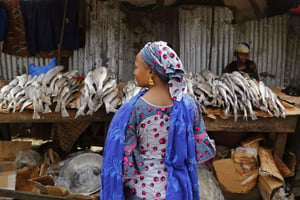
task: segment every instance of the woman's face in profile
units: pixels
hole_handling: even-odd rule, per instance
[[[138,53],[135,60],[135,68],[133,73],[135,77],[137,84],[137,86],[142,87],[148,87],[149,85],[149,78],[151,69],[148,66],[143,59],[141,53]]]

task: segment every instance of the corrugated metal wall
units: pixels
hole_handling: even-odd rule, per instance
[[[256,62],[261,79],[269,86],[276,86],[284,84],[284,72],[286,67],[287,55],[287,25],[288,15],[283,15],[281,16],[276,16],[271,18],[267,18],[256,21],[246,22],[237,26],[237,39],[240,41],[245,41],[249,43],[251,47],[251,53],[250,57]]]
[[[9,80],[13,79],[16,76],[28,72],[28,67],[29,63],[34,63],[39,66],[48,64],[50,62],[50,58],[27,57],[14,56],[6,54],[1,51],[0,52],[0,79]],[[2,49],[3,42],[0,42],[0,49]]]
[[[285,83],[291,84],[292,83],[300,85],[300,16],[293,16],[289,18],[288,29],[287,53],[287,60],[285,70]]]
[[[284,85],[284,74],[288,61],[290,66],[296,65],[290,61],[295,62],[296,57],[295,52],[293,56],[287,55],[287,28],[288,16],[284,15],[260,20],[252,21],[236,25],[231,24],[233,19],[232,12],[227,8],[216,7],[214,10],[212,7],[200,7],[192,9],[185,9],[184,7],[180,9],[179,21],[180,39],[180,54],[188,70],[193,72],[200,71],[204,69],[208,69],[220,75],[224,67],[229,63],[235,59],[233,55],[235,46],[238,41],[244,41],[250,44],[251,48],[249,58],[256,62],[261,79],[269,86],[273,86]],[[291,45],[294,46],[292,52],[297,47],[292,43],[298,41],[299,36],[295,36],[292,40]],[[296,71],[296,66],[292,68]]]
[[[74,56],[69,59],[70,68],[77,69],[83,75],[97,66],[103,65],[108,67],[113,71],[117,73],[119,80],[123,82],[133,79],[133,73],[135,56],[138,51],[146,42],[156,40],[167,40],[176,48],[178,48],[178,10],[174,8],[167,8],[159,10],[146,12],[140,11],[129,11],[123,8],[121,13],[118,1],[102,1],[89,0],[88,3],[94,10],[90,10],[90,26],[87,32],[85,50],[82,49],[75,51]]]
[[[147,41],[160,40],[165,40],[171,43],[176,51],[178,51],[188,71],[195,72],[206,68],[220,74],[225,65],[234,59],[233,53],[236,41],[245,41],[250,43],[251,47],[250,59],[254,60],[257,64],[259,73],[263,73],[266,77],[261,76],[268,86],[286,85],[293,81],[300,81],[299,59],[300,55],[300,34],[288,35],[289,16],[285,15],[235,25],[231,24],[233,19],[232,12],[227,8],[222,7],[184,6],[177,8],[168,8],[145,11],[129,11],[121,7],[118,1],[109,0],[107,1],[87,0],[88,5],[88,25],[86,33],[86,48],[74,51],[74,55],[69,58],[69,69],[77,69],[82,77],[90,70],[102,65],[107,66],[118,75],[120,81],[124,82],[133,78],[132,72],[136,53]],[[0,75],[5,79],[11,79],[15,76],[27,72],[27,67],[30,62],[39,65],[45,65],[49,63],[50,59],[18,57],[5,54],[0,51]]]
[[[235,31],[234,27],[231,23],[233,19],[232,12],[227,8],[215,7],[217,8],[207,7],[198,7],[194,8],[188,7],[182,7],[179,12],[180,50],[180,56],[184,63],[184,64],[188,71],[195,72],[200,71],[204,69],[208,69],[220,75],[223,67],[231,60],[233,53],[233,45],[235,41]]]

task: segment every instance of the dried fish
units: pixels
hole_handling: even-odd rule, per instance
[[[187,91],[190,95],[195,97],[200,103],[201,107],[213,106],[214,107],[222,107],[224,110],[224,114],[226,118],[230,116],[230,111],[233,111],[235,122],[238,118],[238,111],[243,112],[243,119],[247,120],[249,114],[252,120],[257,119],[252,109],[258,109],[268,113],[269,115],[279,117],[285,117],[285,109],[278,99],[277,95],[261,81],[259,82],[249,77],[248,74],[240,72],[226,73],[219,77],[208,70],[203,70],[202,72],[198,72],[194,74],[188,73],[189,75],[187,79]]]

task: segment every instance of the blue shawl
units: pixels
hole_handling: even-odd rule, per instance
[[[197,167],[194,136],[193,129],[193,115],[195,104],[192,98],[185,94],[184,95],[181,101],[174,101],[173,110],[170,119],[170,125],[167,148],[165,160],[165,164],[168,171],[168,181],[167,186],[166,199],[173,200],[196,200],[200,199],[198,182]],[[124,196],[122,174],[122,165],[124,153],[124,146],[126,130],[132,108],[137,99],[146,92],[142,91],[131,99],[120,108],[113,118],[110,125],[106,139],[103,160],[101,179],[101,189],[100,194],[101,200],[124,200]]]

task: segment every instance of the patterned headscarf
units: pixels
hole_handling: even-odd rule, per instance
[[[159,77],[164,81],[168,83],[169,89],[170,94],[173,100],[180,101],[182,98],[183,93],[185,89],[186,84],[184,78],[184,71],[182,62],[173,49],[168,46],[166,42],[159,41],[157,42],[150,42],[145,45],[143,49],[141,49],[142,58]]]

